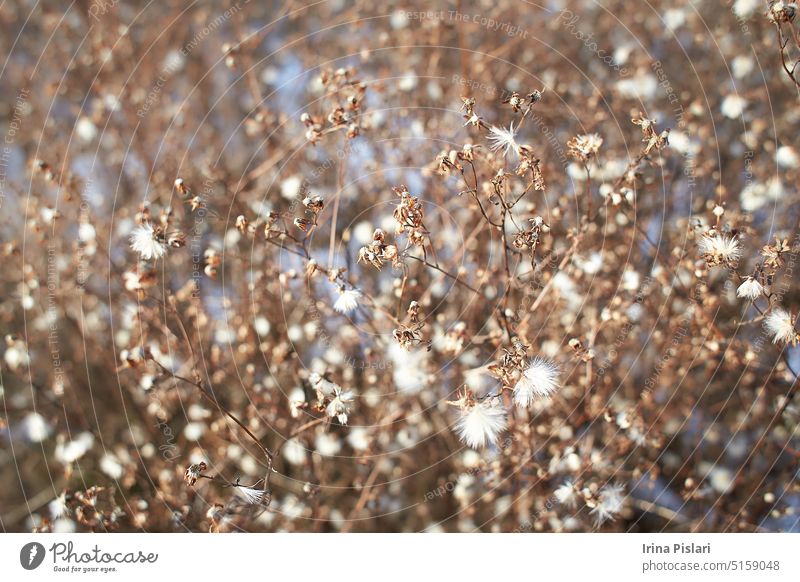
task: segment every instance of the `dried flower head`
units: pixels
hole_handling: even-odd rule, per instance
[[[424,211],[419,199],[411,195],[407,188],[403,185],[396,187],[392,190],[400,197],[400,201],[393,214],[396,221],[396,234],[400,234],[405,232],[409,232],[409,242],[414,244],[421,245],[423,241],[424,229],[423,225]]]
[[[765,260],[765,266],[774,269],[782,267],[785,261],[784,256],[792,249],[787,239],[781,240],[777,235],[776,238],[775,243],[766,245],[761,249],[761,253]]]
[[[782,0],[773,1],[772,1],[767,13],[767,15],[770,21],[777,24],[793,22],[797,9],[797,5],[792,2],[785,2]]]
[[[143,260],[159,259],[166,253],[167,249],[166,241],[164,239],[163,232],[159,229],[155,229],[148,223],[143,223],[134,229],[130,236],[130,243],[132,250],[138,253]]]
[[[332,397],[326,409],[327,415],[332,418],[337,418],[341,424],[346,425],[354,397],[354,392],[344,390],[339,386],[334,384],[332,390]]]
[[[201,462],[196,464],[191,464],[186,470],[184,476],[184,480],[188,485],[193,486],[200,477],[203,472],[208,468],[205,462]]]
[[[399,255],[396,246],[385,243],[385,233],[380,229],[376,229],[373,234],[373,239],[372,243],[360,249],[358,255],[358,262],[363,262],[371,265],[379,271],[385,262],[389,262],[394,266],[399,266],[400,262]]]
[[[722,234],[714,232],[703,235],[698,243],[701,254],[706,261],[709,267],[721,265],[729,265],[736,262],[742,256],[742,251],[741,244],[735,236]]]
[[[585,162],[596,156],[604,140],[596,133],[586,134],[577,136],[571,139],[567,144],[571,154],[575,157]]]

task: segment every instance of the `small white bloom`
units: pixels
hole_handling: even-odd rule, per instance
[[[515,139],[516,133],[512,122],[508,129],[500,127],[492,126],[488,138],[490,144],[491,150],[496,152],[502,150],[503,156],[507,156],[509,151],[518,156],[518,145]]]
[[[361,427],[352,429],[347,438],[348,443],[355,451],[363,451],[368,449],[370,445],[370,439],[367,430]]]
[[[760,3],[759,0],[736,0],[733,5],[732,9],[737,18],[744,20],[752,16],[758,8]]]
[[[309,376],[309,381],[318,393],[319,398],[328,397],[333,397],[335,390],[341,390],[341,388],[336,384],[324,378],[318,372],[312,372]]]
[[[296,387],[289,393],[288,397],[291,416],[294,418],[299,418],[302,410],[305,404],[305,395],[302,388]]]
[[[22,340],[10,335],[6,335],[6,342],[7,348],[4,354],[5,361],[11,370],[15,371],[30,365],[30,358],[26,343]]]
[[[254,328],[258,335],[262,337],[269,335],[271,329],[271,325],[268,319],[262,316],[260,316],[255,318],[254,323]]]
[[[743,283],[737,288],[737,296],[740,298],[745,298],[750,300],[754,300],[761,296],[764,289],[763,285],[756,279],[752,277],[747,277]]]
[[[188,422],[184,428],[183,434],[186,439],[190,441],[198,441],[206,431],[206,424],[202,422]]]
[[[741,245],[737,239],[733,236],[716,233],[712,235],[707,234],[702,236],[698,243],[701,253],[712,266],[726,262],[730,262],[738,260],[741,256],[742,252]]]
[[[337,455],[341,449],[341,445],[340,441],[336,435],[326,432],[318,433],[315,439],[315,448],[319,454],[325,457],[332,457]]]
[[[686,19],[686,15],[684,11],[679,9],[669,9],[664,14],[664,21],[668,29],[673,31],[679,28],[684,24]]]
[[[419,393],[425,386],[429,379],[426,365],[429,355],[425,350],[408,351],[394,341],[386,352],[390,361],[394,383],[398,391],[410,394]]]
[[[779,166],[786,168],[796,168],[800,166],[800,158],[794,149],[790,146],[780,146],[776,153],[776,160]]]
[[[358,306],[358,302],[362,295],[360,291],[356,289],[349,290],[340,290],[340,295],[334,304],[333,308],[336,311],[343,314],[348,314],[354,311]]]
[[[264,498],[265,492],[264,490],[254,488],[241,485],[237,485],[233,487],[235,492],[248,504],[260,504]]]
[[[754,70],[754,60],[747,55],[737,55],[732,61],[732,69],[734,76],[738,79],[742,79],[749,75]],[[670,141],[672,142],[672,137],[670,137]]]
[[[557,390],[559,379],[559,366],[546,358],[537,357],[532,360],[515,387],[513,394],[515,404],[520,407],[529,407],[536,397],[548,397]]]
[[[22,429],[27,439],[33,442],[41,442],[47,438],[51,432],[51,428],[43,416],[35,412],[31,412],[22,420]]]
[[[295,438],[290,438],[285,444],[282,450],[283,455],[290,464],[295,465],[302,465],[306,463],[307,458],[306,449],[302,443]]]
[[[55,456],[58,461],[64,464],[69,464],[79,459],[87,453],[92,447],[94,443],[94,435],[88,431],[78,434],[74,440],[58,443],[55,450]]]
[[[98,135],[98,128],[88,117],[82,117],[76,122],[75,131],[79,138],[85,142],[90,142]]]
[[[773,334],[773,343],[795,343],[797,340],[797,333],[795,332],[793,319],[789,312],[781,308],[775,308],[767,316],[765,320],[765,325],[769,332]]]
[[[731,119],[736,119],[741,117],[747,105],[747,101],[739,95],[731,94],[726,96],[721,105],[721,111],[724,116]]]
[[[293,175],[283,180],[280,185],[281,196],[288,200],[292,200],[298,198],[303,184],[302,176],[298,175]]]
[[[150,224],[142,224],[133,231],[130,237],[131,248],[146,260],[161,258],[166,252],[167,248],[165,244],[156,238],[156,234],[153,228]]]
[[[66,499],[66,492],[62,492],[59,496],[54,499],[47,505],[53,519],[58,519],[69,514],[69,508]]]
[[[566,481],[554,491],[554,495],[558,501],[558,502],[571,508],[575,508],[577,504],[577,499],[576,490],[573,483],[570,481]]]
[[[78,228],[78,238],[81,242],[86,243],[90,243],[96,239],[96,230],[93,225],[87,222],[82,222]]]
[[[595,524],[598,527],[608,520],[614,520],[615,515],[621,511],[624,500],[624,485],[618,484],[607,485],[600,490],[598,502],[594,509],[589,513],[595,515]]]
[[[100,467],[103,472],[111,478],[115,480],[121,479],[124,473],[124,467],[116,457],[110,453],[106,453],[102,458],[100,462]]]
[[[505,430],[507,423],[506,412],[501,406],[492,404],[488,402],[483,402],[474,404],[462,412],[456,426],[456,431],[462,441],[472,448],[481,448],[489,442],[495,441],[501,432]]]
[[[354,400],[354,395],[352,391],[344,391],[338,385],[334,385],[334,395],[331,401],[326,408],[326,412],[331,418],[336,417],[341,424],[347,424],[348,419],[348,415],[350,412],[350,403]]]

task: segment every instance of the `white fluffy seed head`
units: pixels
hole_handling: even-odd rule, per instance
[[[503,156],[507,156],[511,152],[514,156],[518,155],[518,145],[516,141],[516,132],[512,121],[508,129],[500,127],[492,126],[490,130],[488,138],[491,150],[496,152],[503,151]]]
[[[756,279],[752,277],[747,277],[737,289],[737,297],[754,300],[761,296],[764,289],[763,285]]]
[[[794,328],[794,322],[791,314],[782,308],[775,308],[767,316],[764,324],[769,332],[773,335],[773,343],[795,343],[797,340],[797,333]]]
[[[574,485],[571,481],[566,481],[554,491],[554,495],[558,501],[561,504],[571,508],[575,508],[577,504],[577,492]]]
[[[613,521],[615,517],[622,509],[624,501],[624,486],[618,483],[611,485],[607,485],[600,490],[596,507],[589,512],[595,516],[595,525],[598,527],[608,520]]]
[[[233,487],[236,494],[246,502],[246,503],[255,505],[260,504],[264,497],[266,491],[259,489],[238,485]]]
[[[536,357],[530,363],[515,386],[513,394],[515,405],[526,408],[538,397],[549,397],[559,388],[559,366],[546,358]]]
[[[359,301],[362,295],[360,291],[356,289],[349,290],[342,290],[333,307],[335,311],[344,314],[348,314],[354,311],[358,307]]]
[[[132,249],[140,255],[142,259],[148,260],[161,258],[166,252],[167,248],[165,244],[157,239],[155,231],[151,225],[145,223],[134,229],[130,237],[130,244]]]
[[[469,446],[476,449],[481,448],[488,443],[496,441],[498,437],[505,429],[507,425],[506,411],[501,406],[488,402],[479,402],[463,410],[456,426],[456,431],[460,439]]]
[[[702,236],[698,243],[701,253],[709,263],[713,265],[728,262],[734,262],[740,258],[742,254],[741,243],[733,236],[716,233],[711,235],[707,234]]]

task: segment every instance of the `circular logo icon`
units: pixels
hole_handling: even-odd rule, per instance
[[[27,570],[33,570],[40,566],[45,557],[45,549],[43,545],[37,542],[30,542],[23,546],[20,552],[20,562],[23,568]]]

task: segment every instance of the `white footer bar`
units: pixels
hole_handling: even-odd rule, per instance
[[[362,581],[421,580],[502,580],[512,576],[524,579],[585,580],[680,580],[759,581],[800,580],[800,537],[790,534],[349,534],[139,534],[0,534],[0,566],[7,580],[96,579],[120,581],[165,580],[188,581],[307,580],[331,577],[352,582]]]

